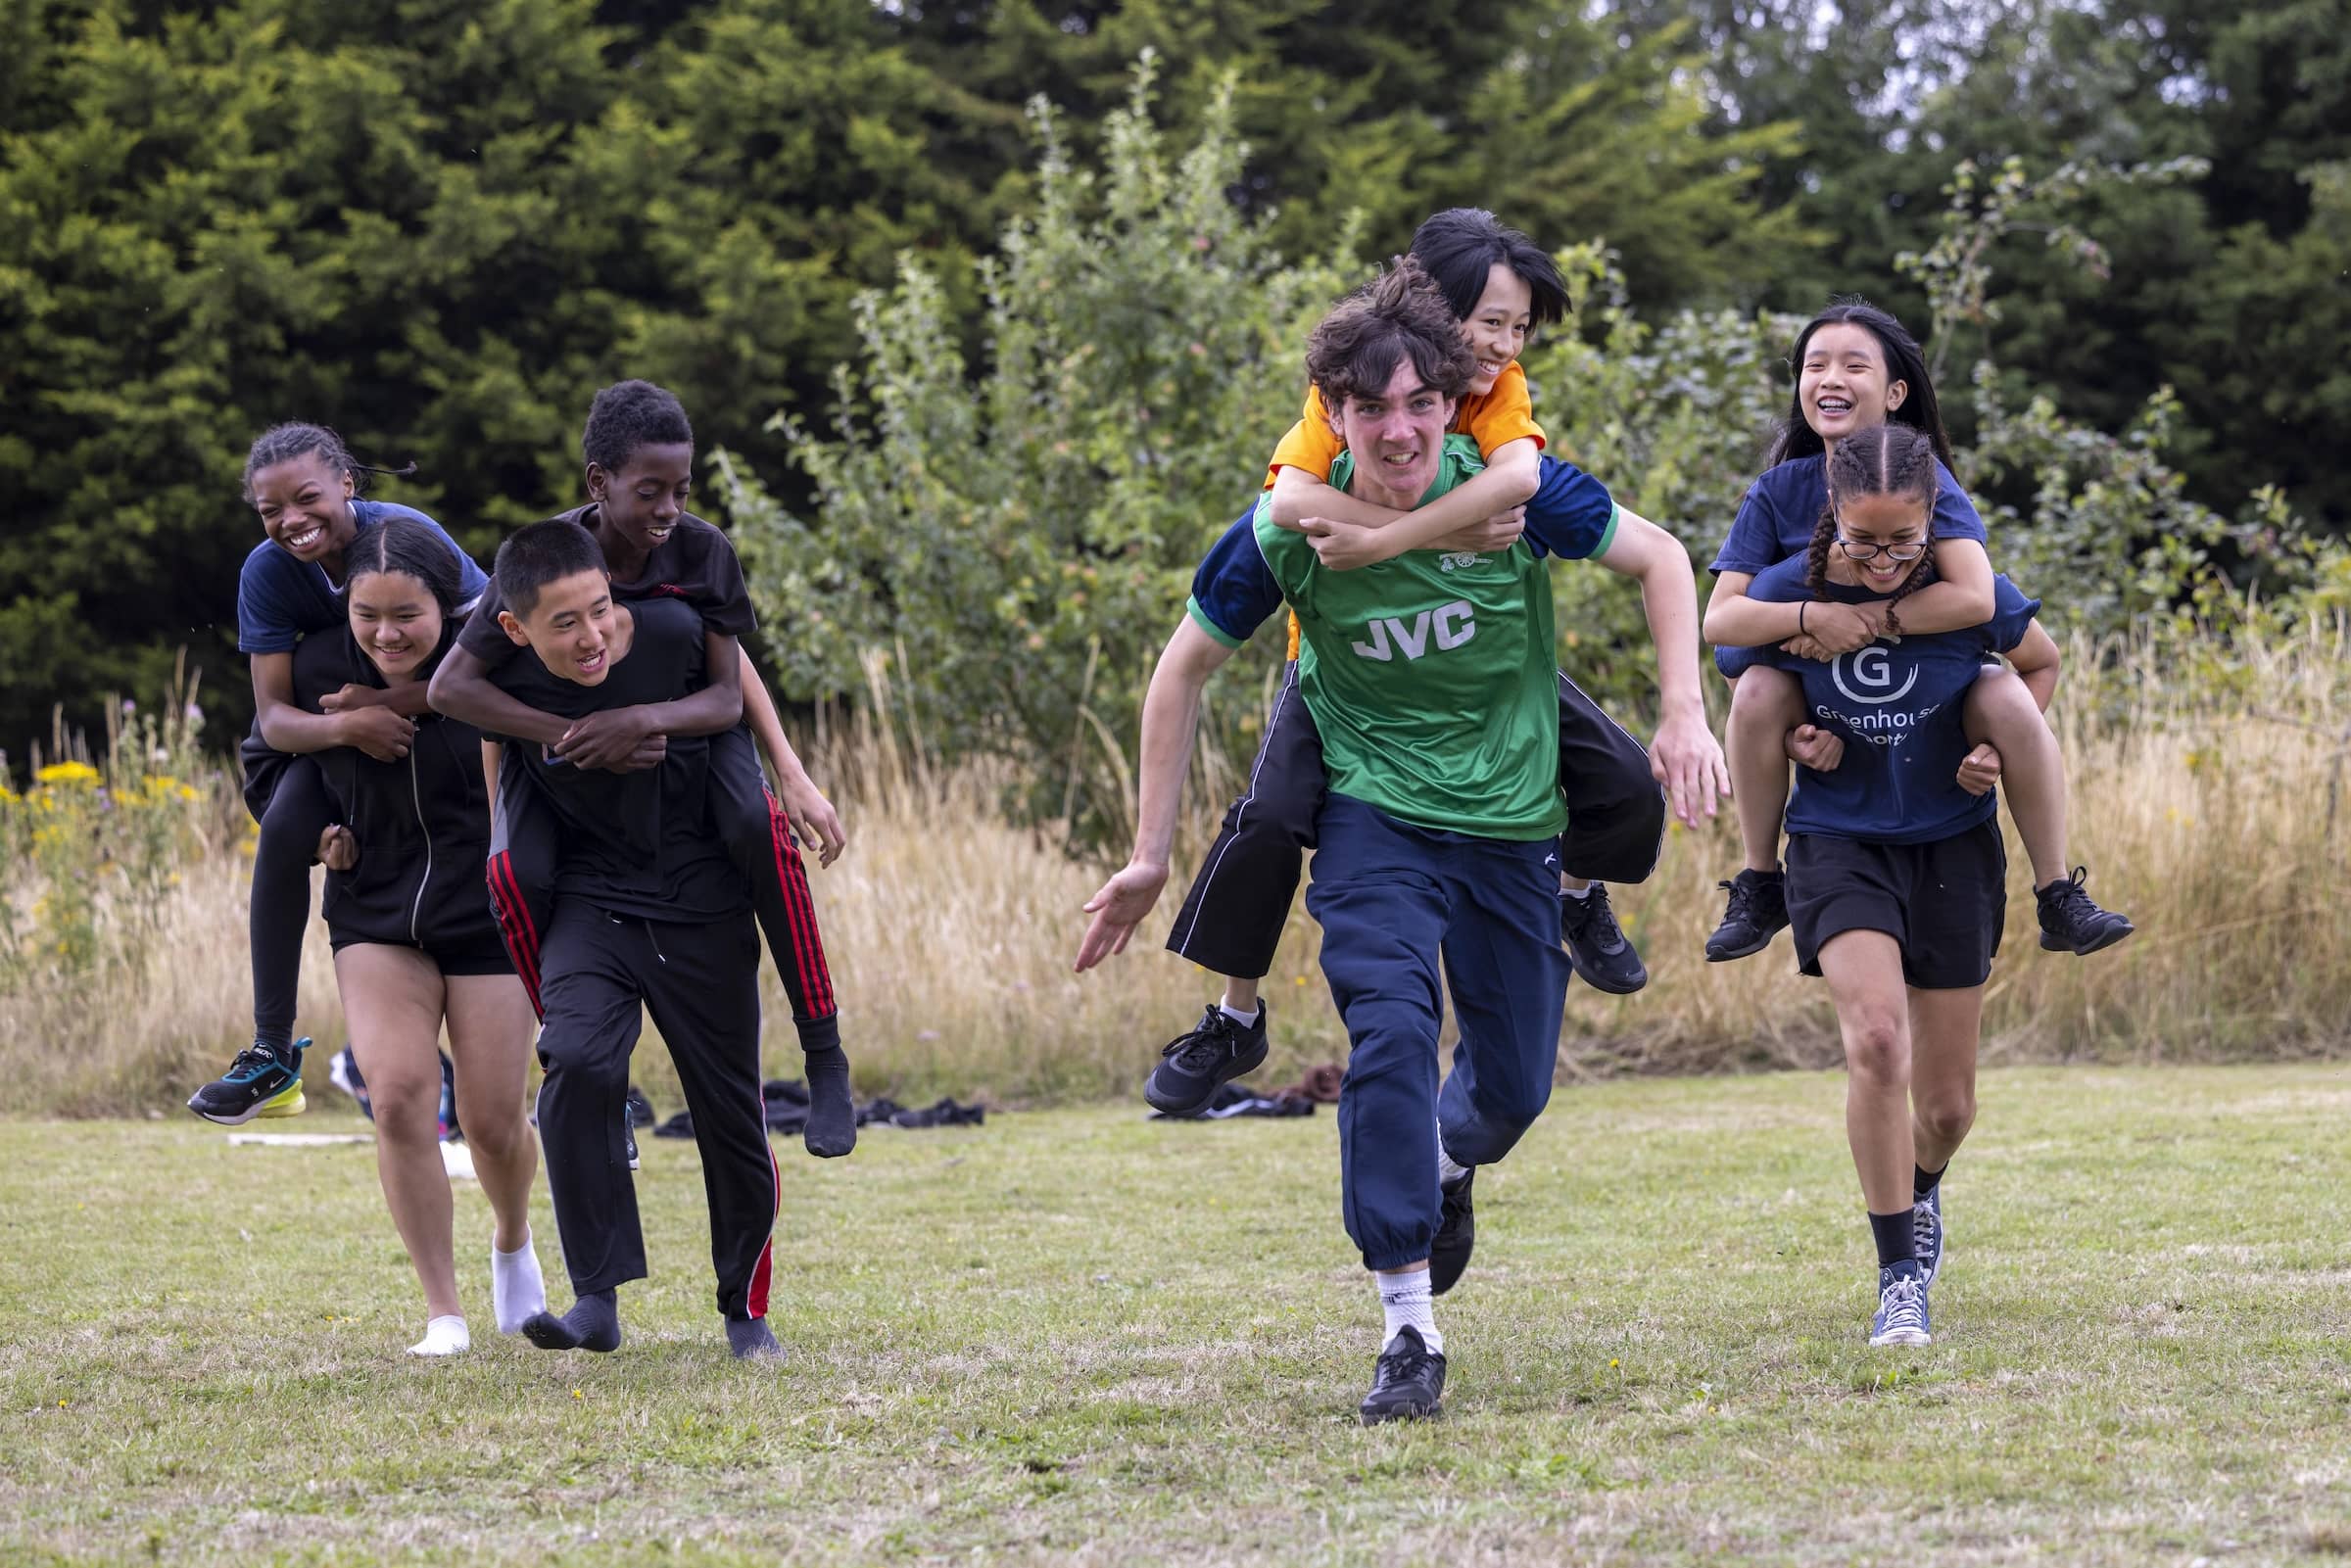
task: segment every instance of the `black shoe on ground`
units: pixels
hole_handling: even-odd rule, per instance
[[[1760,873],[1744,868],[1733,880],[1718,883],[1728,894],[1725,916],[1705,946],[1707,962],[1723,962],[1743,958],[1761,951],[1789,922],[1786,908],[1784,873]]]
[[[1377,1359],[1372,1386],[1358,1409],[1363,1424],[1368,1426],[1398,1419],[1417,1419],[1438,1415],[1448,1363],[1442,1354],[1430,1352],[1415,1327],[1406,1326],[1390,1341]]]
[[[1261,999],[1258,1019],[1251,1024],[1238,1023],[1216,1003],[1209,1004],[1198,1025],[1162,1048],[1162,1060],[1145,1083],[1144,1098],[1157,1110],[1169,1116],[1188,1116],[1203,1108],[1220,1085],[1261,1067],[1268,1053],[1267,1027],[1270,1010]]]
[[[281,1049],[258,1042],[239,1053],[226,1073],[200,1088],[186,1103],[189,1110],[207,1119],[224,1125],[240,1125],[256,1118],[300,1115],[306,1103],[301,1080],[302,1054],[312,1042],[306,1036]]]
[[[1624,933],[1612,910],[1605,883],[1593,882],[1582,898],[1560,893],[1561,932],[1574,973],[1589,984],[1609,994],[1626,995],[1640,991],[1648,982],[1648,973],[1639,954]]]
[[[2051,951],[2068,951],[2082,957],[2121,942],[2135,930],[2134,924],[2122,914],[2103,910],[2091,900],[2085,890],[2087,868],[2077,866],[2070,877],[2036,889],[2041,948]]]
[[[1474,1224],[1472,1201],[1473,1166],[1455,1183],[1440,1187],[1442,1202],[1441,1220],[1430,1246],[1429,1270],[1431,1295],[1443,1296],[1459,1281],[1470,1259],[1474,1245]]]

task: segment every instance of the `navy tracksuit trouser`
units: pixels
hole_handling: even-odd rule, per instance
[[[1570,969],[1559,941],[1557,841],[1514,842],[1415,828],[1356,799],[1333,793],[1320,814],[1307,908],[1322,928],[1321,964],[1351,1042],[1339,1106],[1344,1221],[1368,1269],[1389,1271],[1426,1259],[1440,1219],[1436,1139],[1463,1166],[1500,1161],[1543,1111],[1551,1090]],[[1451,989],[1460,1034],[1452,1071],[1439,1091],[1439,1041],[1446,989]]]

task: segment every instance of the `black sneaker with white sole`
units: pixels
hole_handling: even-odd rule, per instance
[[[1441,1353],[1431,1352],[1416,1329],[1408,1325],[1400,1329],[1378,1356],[1372,1386],[1358,1409],[1363,1425],[1369,1426],[1393,1420],[1425,1418],[1439,1414],[1448,1362]]]
[[[1573,971],[1589,984],[1609,994],[1628,995],[1642,990],[1650,977],[1638,951],[1634,948],[1613,913],[1605,883],[1593,882],[1581,898],[1560,892],[1561,933]]]
[[[1728,894],[1725,914],[1715,932],[1708,938],[1705,949],[1707,962],[1724,962],[1743,958],[1761,951],[1790,923],[1786,908],[1784,873],[1778,872],[1762,873],[1744,868],[1733,880],[1718,883]]]
[[[2087,867],[2076,867],[2070,877],[2036,889],[2041,948],[2050,951],[2067,951],[2083,957],[2116,944],[2135,932],[2135,927],[2126,916],[2100,908],[2086,892]]]
[[[1443,1296],[1457,1283],[1464,1271],[1474,1249],[1474,1222],[1472,1197],[1474,1170],[1471,1166],[1453,1184],[1440,1186],[1442,1205],[1440,1223],[1430,1246],[1429,1270],[1431,1295]]]
[[[1162,1060],[1145,1083],[1144,1098],[1157,1110],[1169,1116],[1189,1116],[1204,1107],[1219,1086],[1263,1065],[1268,1053],[1267,1026],[1271,1010],[1261,999],[1258,1018],[1248,1025],[1235,1021],[1219,1004],[1209,1004],[1198,1025],[1162,1047]]]

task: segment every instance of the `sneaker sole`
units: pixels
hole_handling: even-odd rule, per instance
[[[287,1117],[301,1114],[307,1106],[297,1084],[292,1090],[293,1098],[290,1104],[286,1100],[287,1091],[233,1115],[209,1112],[199,1108],[192,1098],[185,1107],[202,1118],[218,1125],[239,1126],[259,1118]]]
[[[1146,1080],[1143,1095],[1147,1103],[1162,1114],[1174,1117],[1189,1116],[1207,1105],[1219,1087],[1261,1067],[1269,1055],[1270,1042],[1261,1042],[1255,1050],[1237,1061],[1228,1070],[1213,1079],[1205,1090],[1190,1100],[1179,1100],[1160,1094],[1156,1084],[1156,1075]]]
[[[1417,1420],[1438,1418],[1442,1413],[1441,1400],[1425,1405],[1406,1405],[1378,1411],[1359,1407],[1359,1417],[1362,1425],[1368,1427],[1400,1420]]]
[[[1871,1348],[1922,1348],[1931,1346],[1933,1342],[1931,1334],[1920,1330],[1901,1329],[1880,1336],[1872,1336],[1869,1342]]]
[[[1616,983],[1596,974],[1577,959],[1571,946],[1567,951],[1573,973],[1591,987],[1612,995],[1632,995],[1645,988],[1651,978],[1644,966],[1636,977],[1629,983]]]
[[[2072,953],[2076,956],[2088,956],[2118,944],[2135,932],[2135,926],[2127,925],[2110,935],[2085,946],[2076,946],[2053,938],[2044,930],[2040,936],[2040,945],[2044,951]]]
[[[1785,927],[1783,926],[1764,936],[1760,941],[1733,950],[1718,950],[1709,944],[1706,953],[1706,961],[1710,963],[1729,962],[1755,955],[1767,948]]]

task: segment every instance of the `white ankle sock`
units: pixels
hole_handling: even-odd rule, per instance
[[[1582,888],[1570,888],[1562,885],[1559,896],[1580,901],[1589,897],[1594,888],[1600,884],[1588,881]]]
[[[1445,1149],[1441,1125],[1438,1132],[1437,1161],[1438,1173],[1441,1186],[1452,1186],[1465,1176],[1470,1168],[1456,1163]]]
[[[513,1253],[499,1252],[494,1241],[492,1250],[494,1312],[499,1332],[505,1334],[517,1333],[528,1318],[546,1308],[546,1296],[543,1276],[531,1238],[527,1235],[521,1247]]]
[[[431,1318],[428,1322],[423,1339],[408,1348],[407,1354],[418,1356],[444,1356],[464,1353],[470,1349],[469,1333],[464,1317],[457,1315],[444,1315]]]
[[[1444,1338],[1433,1322],[1433,1300],[1428,1271],[1424,1268],[1406,1272],[1381,1272],[1374,1275],[1385,1317],[1383,1348],[1407,1325],[1415,1328],[1430,1352],[1442,1354]]]
[[[1220,1010],[1226,1016],[1245,1027],[1254,1026],[1262,1015],[1262,1004],[1244,1013],[1220,1002]]]

